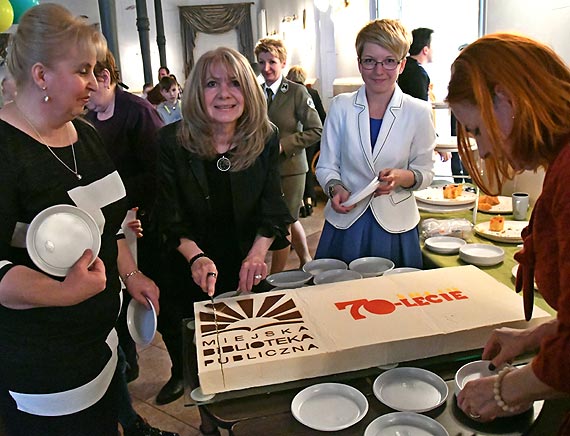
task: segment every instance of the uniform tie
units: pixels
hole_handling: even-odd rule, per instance
[[[267,87],[266,89],[267,97],[267,104],[268,108],[269,108],[273,100],[274,93],[271,88]]]

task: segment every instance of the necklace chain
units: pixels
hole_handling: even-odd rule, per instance
[[[69,166],[59,157],[57,155],[46,142],[34,125],[28,118],[22,110],[16,105],[19,111],[22,115],[25,120],[32,129],[40,141],[61,164],[72,173],[75,175],[78,180],[82,180],[82,176],[78,173],[78,169],[76,159],[73,143],[67,127],[66,130],[71,147],[74,166],[74,170]]]

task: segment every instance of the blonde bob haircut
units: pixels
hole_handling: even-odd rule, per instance
[[[296,65],[290,68],[288,72],[286,77],[287,79],[297,83],[304,84],[306,80],[306,73],[304,69],[300,66]]]
[[[452,109],[454,104],[465,103],[476,106],[480,113],[483,127],[488,133],[492,146],[492,156],[485,160],[486,181],[482,178],[479,159],[475,159],[468,144],[469,138],[465,127],[458,122],[457,128],[459,152],[473,179],[485,192],[500,191],[504,179],[511,178],[519,171],[513,171],[505,151],[505,140],[494,115],[494,102],[497,86],[509,97],[513,108],[513,126],[508,139],[513,148],[513,154],[528,168],[547,168],[570,138],[570,70],[562,59],[550,47],[529,38],[517,34],[498,33],[484,36],[462,50],[453,64],[447,99]]]
[[[104,60],[107,49],[106,39],[95,26],[87,23],[85,19],[75,16],[63,6],[51,3],[43,3],[27,10],[20,19],[16,33],[12,37],[7,59],[7,66],[19,88],[32,82],[31,68],[34,64],[40,63],[49,68],[69,56],[70,49],[75,48],[78,53],[93,53],[98,60]]]
[[[367,23],[359,32],[356,39],[355,45],[358,59],[361,58],[365,43],[376,44],[388,50],[396,56],[399,61],[404,59],[410,48],[412,41],[412,34],[402,25],[400,21],[392,19],[378,19]]]
[[[287,51],[285,46],[282,40],[274,38],[264,38],[259,40],[254,50],[254,53],[257,59],[261,53],[269,52],[273,56],[278,58],[282,62],[287,62]]]
[[[214,159],[217,154],[215,147],[213,135],[214,126],[207,110],[204,99],[204,90],[211,74],[212,66],[219,66],[227,72],[229,77],[239,83],[244,99],[244,111],[237,121],[232,143],[236,145],[228,153],[232,163],[230,171],[238,171],[248,168],[262,152],[273,129],[267,115],[267,104],[263,92],[247,59],[238,52],[230,48],[220,47],[214,50],[209,51],[200,57],[186,82],[182,103],[183,120],[178,132],[178,139],[182,146],[206,160]]]

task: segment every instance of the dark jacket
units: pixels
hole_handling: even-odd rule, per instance
[[[203,159],[183,148],[177,141],[176,132],[180,122],[176,122],[165,127],[159,132],[159,180],[157,206],[160,228],[169,249],[175,249],[179,244],[180,238],[186,238],[194,241],[201,247],[208,238],[208,217],[217,212],[212,209]],[[252,245],[257,234],[268,237],[275,236],[272,250],[288,246],[286,226],[293,222],[283,198],[281,189],[278,163],[279,147],[278,131],[275,129],[262,152],[251,167],[241,171],[230,173],[235,230],[241,251],[245,257]],[[231,231],[231,229],[220,229],[220,231]]]
[[[423,100],[428,101],[429,99],[429,88],[430,80],[429,76],[423,67],[419,64],[417,60],[411,57],[407,57],[405,68],[398,78],[398,84],[404,93]]]

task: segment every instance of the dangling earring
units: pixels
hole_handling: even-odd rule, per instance
[[[48,103],[50,100],[50,98],[48,94],[47,96],[47,92],[46,93],[43,98],[44,103]],[[44,86],[42,89],[43,91],[47,91],[47,89],[48,88]]]

